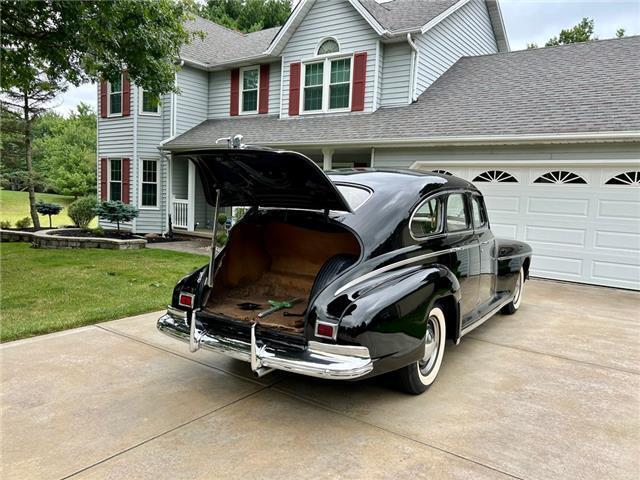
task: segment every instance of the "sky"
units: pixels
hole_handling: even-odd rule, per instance
[[[627,36],[640,34],[640,0],[499,0],[511,49],[516,50],[524,49],[528,43],[536,43],[541,46],[550,38],[559,34],[560,30],[574,26],[584,17],[594,18],[595,24],[595,36],[602,39],[614,37],[618,28],[625,28]],[[88,84],[76,88],[72,88],[55,100],[53,106],[56,111],[65,115],[74,110],[81,101],[96,107],[97,86]]]

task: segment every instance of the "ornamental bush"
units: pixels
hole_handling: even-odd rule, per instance
[[[25,217],[21,219],[16,221],[15,224],[16,228],[21,229],[26,229],[30,227],[32,222],[31,218],[29,217]]]
[[[4,221],[0,221],[0,229],[7,229],[11,228],[11,222],[6,220],[2,220]]]
[[[49,218],[49,228],[52,228],[52,216],[60,213],[64,209],[61,205],[53,203],[48,203],[41,201],[36,201],[36,211],[41,215],[47,215]]]
[[[120,223],[131,221],[138,216],[139,212],[135,207],[129,204],[126,204],[120,201],[107,201],[98,204],[94,211],[100,218],[109,222],[117,224],[117,231],[120,232]]]
[[[88,196],[79,198],[69,205],[67,213],[76,226],[82,229],[86,229],[96,215],[96,208],[98,205],[98,201],[93,197]]]

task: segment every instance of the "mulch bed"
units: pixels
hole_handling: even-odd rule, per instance
[[[143,235],[136,235],[126,231],[119,232],[116,230],[105,230],[100,235],[91,230],[73,229],[66,229],[62,231],[52,231],[48,234],[55,236],[68,237],[97,238],[106,238],[122,240],[141,239],[145,239],[149,243],[160,243],[181,241],[185,239],[176,237],[171,238],[159,236],[146,237]]]

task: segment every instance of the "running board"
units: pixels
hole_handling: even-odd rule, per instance
[[[462,329],[460,335],[461,337],[472,331],[481,325],[501,310],[505,306],[515,298],[511,296],[506,299],[506,300],[499,304],[478,320],[467,326]]]

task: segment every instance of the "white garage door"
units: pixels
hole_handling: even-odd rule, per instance
[[[469,168],[444,167],[447,171],[473,182],[485,195],[493,231],[498,237],[513,238],[528,242],[535,251],[531,271],[532,276],[635,289],[640,289],[640,170],[631,168],[577,168],[557,166],[550,168],[530,168],[501,166],[481,169]]]

